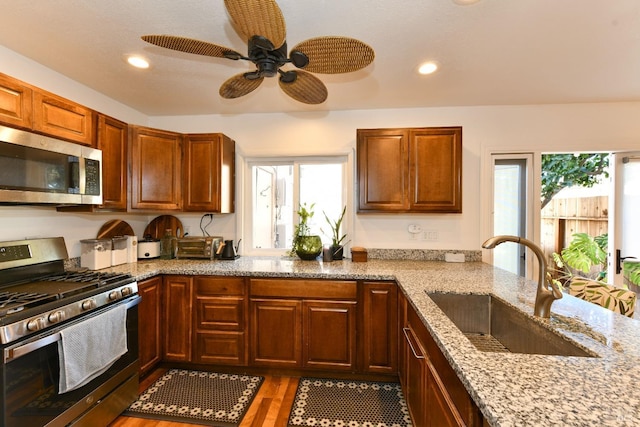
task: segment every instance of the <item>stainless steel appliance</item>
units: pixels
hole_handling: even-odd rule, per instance
[[[68,257],[63,237],[55,238],[0,242],[0,351],[2,358],[0,369],[0,427],[37,426],[106,426],[136,399],[138,394],[138,306],[140,299],[136,281],[131,275],[96,271],[64,271],[64,260]],[[65,393],[60,393],[59,384],[61,372],[60,342],[65,339],[69,330],[101,318],[123,308],[126,313],[122,332],[126,334],[126,348],[124,353],[102,373],[85,384]]]
[[[102,204],[102,199],[102,152],[96,149],[16,129],[0,126],[0,203],[23,204]]]
[[[222,237],[210,236],[190,236],[190,237],[177,238],[177,248],[176,257],[179,259],[191,258],[200,259],[207,259],[211,260],[217,257],[217,251],[223,239]]]

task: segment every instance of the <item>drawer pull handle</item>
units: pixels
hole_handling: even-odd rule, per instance
[[[417,353],[415,348],[410,337],[409,338],[410,328],[403,328],[403,332],[405,336],[405,338],[413,354],[416,359],[425,359],[425,355],[420,355]]]

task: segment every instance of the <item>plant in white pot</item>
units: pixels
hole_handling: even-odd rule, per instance
[[[312,203],[308,208],[305,203],[300,206],[297,212],[299,219],[299,223],[295,226],[291,249],[288,255],[292,256],[296,255],[304,260],[314,260],[322,253],[322,242],[320,236],[311,234],[311,231],[308,223],[309,219],[313,217],[314,213],[313,209],[316,203]]]
[[[326,221],[331,228],[332,232],[331,236],[332,242],[330,249],[332,255],[332,259],[337,260],[342,260],[344,250],[343,246],[343,242],[347,235],[345,234],[340,234],[341,227],[346,211],[346,206],[344,206],[342,211],[338,219],[334,221],[330,220],[330,219],[324,211],[323,212]]]

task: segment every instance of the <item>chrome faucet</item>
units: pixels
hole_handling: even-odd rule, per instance
[[[549,318],[552,303],[556,300],[562,298],[562,292],[558,285],[547,280],[547,264],[544,253],[536,244],[531,241],[521,237],[508,235],[499,235],[488,239],[481,246],[486,249],[493,249],[498,245],[505,242],[513,242],[521,244],[527,247],[533,251],[537,257],[539,264],[539,276],[533,315],[545,318]]]

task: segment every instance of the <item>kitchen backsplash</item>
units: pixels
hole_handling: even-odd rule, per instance
[[[434,250],[412,249],[367,249],[367,255],[369,259],[398,260],[431,261],[444,261],[446,253],[464,254],[465,258],[465,262],[478,262],[482,261],[482,251],[478,250]]]

